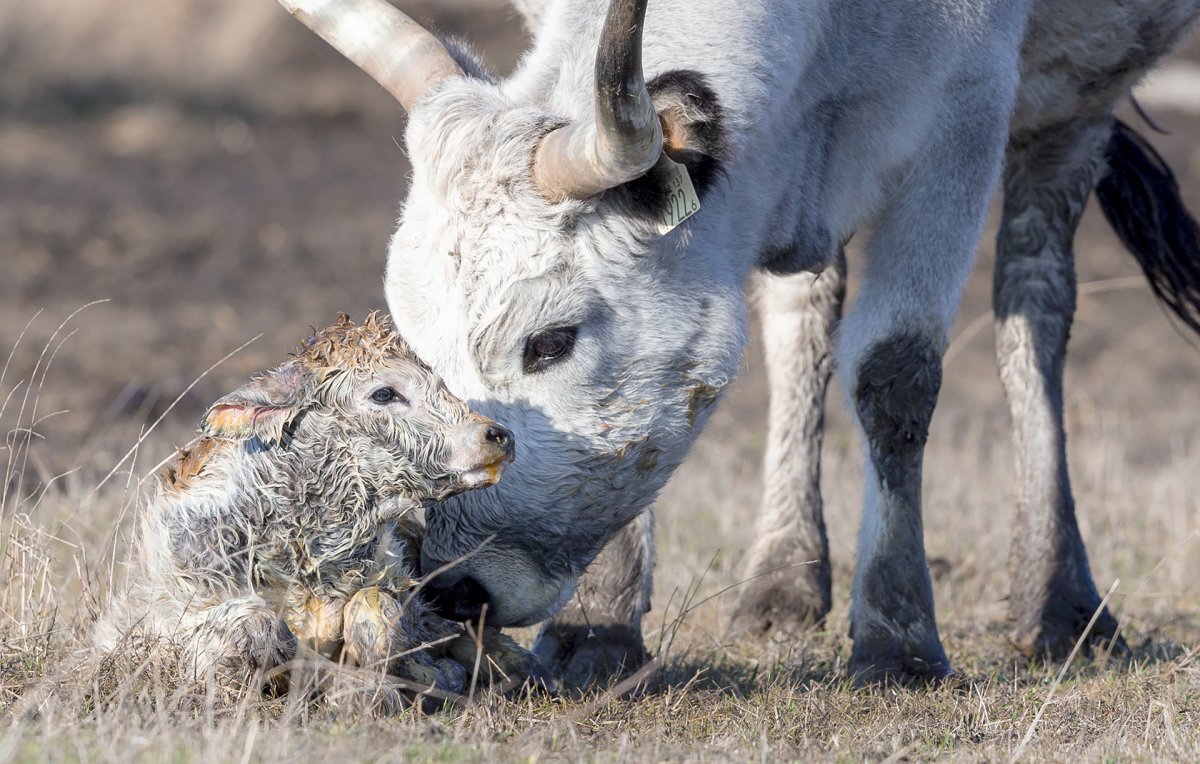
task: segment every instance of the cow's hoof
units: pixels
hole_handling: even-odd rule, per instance
[[[859,638],[855,640],[847,672],[859,687],[885,684],[906,687],[918,687],[938,683],[952,677],[954,673],[949,661],[936,638],[924,640],[921,644],[914,645],[902,643],[898,638],[888,635]]]
[[[1061,661],[1068,656],[1082,637],[1080,656],[1108,655],[1123,658],[1129,654],[1129,649],[1119,632],[1118,622],[1105,607],[1090,630],[1086,630],[1099,602],[1075,606],[1059,602],[1036,609],[1040,617],[1016,619],[1017,623],[1008,635],[1015,648],[1028,658]]]
[[[608,685],[640,668],[649,658],[640,634],[627,625],[569,626],[551,623],[544,628],[532,651],[559,681],[564,690],[581,690]]]
[[[730,623],[729,634],[732,639],[761,639],[774,635],[794,635],[821,626],[830,608],[830,596],[828,587],[798,576],[794,570],[771,572],[749,582],[744,592],[737,601]]]
[[[513,639],[496,629],[486,628],[482,636],[482,653],[475,638],[464,635],[448,642],[445,649],[450,658],[466,668],[468,673],[484,683],[506,692],[529,685],[544,688],[550,685],[549,673],[535,654],[524,648]]]

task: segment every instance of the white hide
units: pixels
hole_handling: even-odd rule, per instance
[[[520,451],[501,485],[450,501],[429,513],[428,564],[452,560],[485,544],[458,572],[476,578],[491,594],[490,620],[523,625],[548,617],[565,602],[584,567],[622,526],[646,508],[694,440],[718,391],[736,375],[747,318],[742,286],[769,251],[793,250],[801,267],[818,271],[834,261],[839,243],[872,222],[887,232],[868,245],[868,273],[858,311],[849,317],[839,359],[850,369],[870,345],[902,325],[941,337],[952,320],[1002,158],[1028,3],[1009,0],[947,0],[783,2],[713,0],[700,6],[680,0],[651,1],[644,32],[645,79],[679,68],[701,73],[720,101],[730,152],[699,213],[665,237],[609,197],[551,204],[530,182],[529,164],[539,137],[567,120],[587,119],[592,113],[593,65],[604,3],[564,0],[541,10],[534,46],[507,82],[452,79],[420,102],[411,114],[405,144],[413,165],[412,187],[390,248],[386,286],[390,309],[403,336],[469,404],[514,430]],[[533,375],[521,372],[522,348],[532,331],[578,325],[579,340],[570,359]]]

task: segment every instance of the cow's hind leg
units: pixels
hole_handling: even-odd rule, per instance
[[[826,391],[833,367],[833,332],[841,313],[845,289],[845,259],[840,253],[835,264],[819,274],[807,273],[763,277],[756,295],[762,323],[770,392],[769,432],[764,467],[765,490],[753,546],[748,557],[746,580],[732,618],[732,633],[740,637],[792,632],[822,622],[831,607],[831,573],[820,486],[821,455]]]
[[[1092,579],[1077,521],[1068,474],[1063,416],[1063,368],[1076,297],[1072,240],[1088,197],[1103,170],[1104,150],[1111,131],[1111,119],[1107,116],[1012,137],[1004,180],[1005,202],[999,231],[994,288],[997,363],[1013,420],[1017,476],[1016,528],[1010,558],[1012,585],[1009,607],[1014,645],[1030,656],[1065,657],[1082,633],[1102,601]],[[1098,617],[1089,642],[1113,638],[1118,624],[1106,609]]]

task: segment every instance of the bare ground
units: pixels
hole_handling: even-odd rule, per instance
[[[824,466],[837,602],[826,631],[766,645],[730,644],[722,634],[758,506],[765,409],[761,357],[752,344],[740,379],[658,504],[660,547],[651,637],[665,668],[632,697],[481,699],[466,708],[387,721],[334,719],[300,705],[265,701],[230,711],[185,711],[147,702],[154,684],[117,682],[114,703],[30,721],[17,713],[27,689],[81,643],[110,582],[142,475],[189,436],[204,404],[279,358],[313,324],[380,306],[383,256],[408,167],[397,146],[403,119],[384,95],[274,10],[232,14],[233,3],[64,2],[55,14],[9,0],[0,4],[0,271],[0,359],[13,352],[0,381],[0,431],[6,432],[0,542],[0,760],[558,759],[637,760],[979,758],[1200,759],[1200,355],[1196,344],[1173,330],[1098,215],[1087,218],[1078,245],[1081,296],[1068,375],[1067,414],[1080,519],[1099,587],[1109,590],[1134,651],[1128,663],[1078,660],[1056,684],[1060,668],[1019,661],[1005,642],[1003,621],[1012,478],[1007,416],[992,362],[988,322],[992,246],[985,244],[965,299],[926,462],[926,535],[945,646],[965,679],[955,686],[923,691],[854,690],[844,682],[848,591],[861,490],[858,445],[835,391]],[[429,4],[423,17],[473,39],[503,71],[523,41],[507,11],[484,3]],[[1155,115],[1172,133],[1152,139],[1178,172],[1191,208],[1200,210],[1200,114],[1165,109]],[[261,337],[202,377],[213,363],[261,333]],[[1176,61],[1200,61],[1196,41]]]

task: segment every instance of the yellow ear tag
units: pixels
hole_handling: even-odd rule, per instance
[[[658,229],[660,234],[668,233],[694,214],[700,209],[700,200],[686,167],[670,159],[664,152],[660,158],[660,166],[666,170],[666,178],[665,199],[666,209],[660,219]]]

